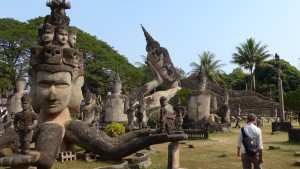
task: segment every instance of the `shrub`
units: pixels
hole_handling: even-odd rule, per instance
[[[159,128],[159,110],[155,110],[157,111],[153,111],[150,115],[147,122],[147,126],[149,126],[151,128],[155,128],[153,129],[158,128]]]
[[[115,137],[117,136],[125,133],[125,129],[124,125],[119,123],[113,122],[112,123],[106,126],[104,130],[105,133],[111,137]]]

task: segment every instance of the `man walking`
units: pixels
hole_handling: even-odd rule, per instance
[[[263,147],[261,130],[256,126],[255,127],[256,120],[257,118],[255,114],[249,113],[247,117],[247,125],[240,130],[237,141],[237,158],[241,158],[243,169],[251,169],[251,164],[253,164],[254,168],[255,169],[262,169],[263,158],[262,157],[263,153],[262,152]],[[244,144],[242,144],[242,140],[246,138],[244,137],[249,137],[253,142],[256,145],[258,152],[256,155],[252,156],[247,154]]]

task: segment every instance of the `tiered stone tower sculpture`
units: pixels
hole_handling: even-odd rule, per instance
[[[280,62],[280,58],[278,54],[276,52],[275,57],[275,67],[277,68],[278,80],[278,87],[279,103],[279,110],[278,114],[280,119],[280,122],[284,122],[285,120],[284,104],[283,93],[282,81],[281,77],[282,75],[282,71]]]
[[[13,154],[0,158],[0,165],[5,166],[20,166],[33,165],[40,169],[51,169],[59,151],[69,150],[73,145],[77,145],[90,152],[100,155],[102,159],[114,160],[123,158],[140,150],[148,147],[153,144],[157,144],[167,142],[175,142],[187,139],[187,135],[181,134],[168,135],[164,133],[162,134],[155,134],[156,130],[147,129],[130,132],[113,138],[107,136],[104,132],[100,131],[93,127],[89,127],[86,123],[76,120],[71,120],[70,114],[77,112],[83,98],[81,88],[84,82],[83,72],[83,57],[82,53],[75,49],[71,48],[68,42],[70,32],[69,29],[69,18],[66,16],[65,9],[70,9],[71,5],[63,0],[52,0],[46,4],[51,8],[51,15],[46,16],[44,25],[40,31],[41,42],[39,46],[32,47],[30,61],[31,69],[29,72],[31,89],[30,94],[32,98],[32,105],[35,112],[39,113],[38,123],[38,128],[35,138],[35,151],[30,151],[27,155]],[[52,36],[42,38],[43,35],[48,33]],[[52,40],[44,41],[48,38]],[[51,28],[49,32],[47,28]]]
[[[119,75],[118,70],[116,71],[115,80],[113,86],[113,90],[114,90],[113,94],[107,96],[106,100],[105,109],[105,121],[108,122],[118,122],[126,124],[127,123],[127,119],[126,112],[129,107],[129,100],[127,96],[122,94],[121,93],[122,86],[122,82]]]
[[[9,123],[11,124],[7,126],[13,127],[12,123],[14,115],[18,112],[21,112],[23,109],[21,103],[21,98],[24,94],[25,84],[26,86],[26,80],[25,80],[22,68],[22,66],[19,71],[19,73],[17,77],[16,78],[16,91],[8,96],[8,107],[7,105],[8,110],[7,123]]]

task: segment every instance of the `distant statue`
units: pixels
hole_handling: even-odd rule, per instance
[[[169,135],[170,131],[169,124],[168,125],[167,119],[167,115],[168,113],[166,109],[166,106],[168,103],[167,97],[166,99],[163,95],[160,99],[161,108],[160,109],[160,131],[163,133],[167,132]]]
[[[183,119],[185,116],[187,112],[186,108],[183,106],[181,106],[181,102],[180,98],[177,98],[176,103],[176,104],[173,109],[176,116],[175,117],[175,126],[177,130],[181,130],[182,129]]]
[[[21,153],[25,154],[29,154],[30,144],[32,140],[33,130],[37,125],[37,116],[34,112],[30,110],[30,98],[28,94],[25,94],[21,99],[23,111],[16,113],[16,114],[14,118],[14,127],[16,131],[17,131],[19,135],[19,139],[21,143]]]
[[[132,130],[134,126],[135,109],[133,106],[132,102],[129,102],[129,107],[126,112],[127,117],[128,121],[127,126],[130,131],[132,131]]]
[[[228,104],[229,100],[229,94],[227,90],[224,90],[223,93],[223,97],[224,101],[222,105],[221,105],[219,109],[218,114],[221,118],[221,123],[230,123],[230,113],[229,102]]]
[[[116,71],[115,80],[113,86],[113,90],[114,90],[113,94],[107,96],[105,104],[105,121],[108,122],[125,122],[127,121],[126,112],[129,106],[129,100],[127,96],[122,94],[121,93],[122,86],[122,82],[120,78],[118,70]]]
[[[212,98],[211,94],[206,88],[206,76],[204,71],[201,66],[200,72],[198,73],[199,85],[198,90],[192,91],[188,98],[188,116],[196,122],[200,121],[201,122],[209,122],[211,107],[210,109],[211,103],[211,98]]]
[[[178,86],[178,82],[176,80],[176,72],[175,67],[174,67],[170,57],[167,49],[163,47],[161,47],[159,43],[153,39],[151,35],[146,31],[146,29],[142,26],[143,31],[146,38],[147,43],[146,50],[148,53],[147,58],[147,62],[150,62],[155,68],[159,73],[163,80],[166,85],[172,87],[176,87]],[[155,74],[156,73],[152,72],[154,76]]]
[[[278,78],[281,78],[282,72],[280,60],[280,57],[276,52],[275,56],[275,60],[274,64],[277,69],[278,74]]]
[[[11,127],[11,128],[15,127],[13,125],[13,119],[15,115],[17,112],[21,112],[23,110],[21,102],[21,99],[24,94],[25,84],[26,86],[26,80],[23,73],[23,69],[21,65],[18,76],[16,78],[16,91],[8,96],[7,105],[7,112],[5,128]]]
[[[96,104],[95,95],[88,89],[87,89],[84,95],[84,99],[85,105],[82,105],[80,108],[80,113],[82,121],[88,124],[90,125],[88,126],[94,126],[99,122],[100,118],[101,107]]]
[[[210,109],[209,122],[211,123],[215,123],[217,122],[217,118],[220,117],[216,114],[217,112],[217,100],[216,96],[212,95],[211,96]]]
[[[140,104],[137,106],[137,110],[135,114],[135,115],[137,119],[138,124],[140,131],[143,127],[143,114],[141,110],[142,106]]]

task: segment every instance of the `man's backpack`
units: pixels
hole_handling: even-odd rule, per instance
[[[242,128],[241,129],[243,137],[242,142],[246,152],[248,156],[254,156],[258,153],[257,146],[252,139],[245,134],[244,127]]]

